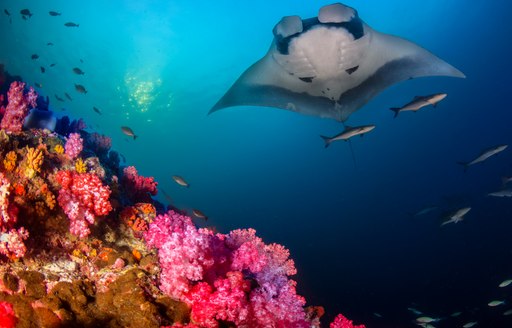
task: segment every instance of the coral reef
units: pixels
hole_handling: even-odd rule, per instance
[[[9,88],[0,137],[0,327],[283,327],[320,327],[320,318],[324,312],[322,307],[305,307],[306,300],[296,292],[296,283],[291,277],[297,272],[288,250],[280,244],[265,244],[253,229],[238,229],[223,235],[208,228],[197,228],[189,217],[176,210],[165,211],[165,206],[152,198],[158,191],[155,178],[140,176],[134,166],[121,167],[119,154],[111,150],[111,138],[94,133],[88,133],[82,120],[60,119],[55,132],[38,129],[23,130],[23,120],[31,106],[35,106],[35,92],[25,92],[25,84],[15,81]],[[347,319],[340,315],[330,327],[357,328]]]

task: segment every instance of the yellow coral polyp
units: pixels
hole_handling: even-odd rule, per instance
[[[25,175],[28,179],[35,177],[36,173],[40,172],[44,157],[43,152],[39,149],[32,148],[27,146],[27,155],[26,162]]]
[[[54,148],[54,151],[59,154],[63,154],[64,152],[64,148],[61,144],[57,144]]]
[[[6,155],[3,162],[4,166],[4,168],[8,171],[13,171],[16,165],[17,155],[14,151],[9,151]]]
[[[76,172],[81,174],[82,173],[86,173],[87,167],[86,169],[86,164],[84,163],[82,159],[79,158],[76,162],[75,164],[75,168]]]

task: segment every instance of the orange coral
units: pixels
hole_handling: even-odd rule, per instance
[[[156,208],[152,204],[146,203],[138,203],[133,206],[130,206],[123,209],[120,214],[120,218],[139,236],[140,232],[147,231],[149,222],[150,224],[156,215]]]
[[[26,161],[25,176],[30,179],[34,177],[36,173],[40,172],[44,157],[41,149],[36,149],[26,146],[27,154]]]
[[[22,184],[16,183],[14,183],[13,186],[14,190],[14,194],[18,196],[24,196],[26,192],[25,188]]]
[[[4,166],[7,171],[12,171],[15,167],[17,158],[17,154],[13,151],[9,151],[6,155],[3,162]]]

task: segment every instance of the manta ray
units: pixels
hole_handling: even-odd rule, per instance
[[[340,3],[321,7],[317,17],[302,19],[298,16],[284,16],[273,29],[274,39],[266,55],[247,69],[210,111],[211,113],[227,107],[238,106],[258,106],[273,107],[345,122],[351,114],[358,110],[384,89],[398,82],[418,77],[435,76],[466,77],[462,72],[421,47],[402,38],[376,31],[360,19],[356,10]]]

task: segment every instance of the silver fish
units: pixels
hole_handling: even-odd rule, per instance
[[[510,189],[504,189],[506,190],[501,190],[496,192],[492,192],[487,194],[488,196],[499,197],[512,197],[512,190]]]
[[[363,136],[364,134],[369,132],[375,128],[377,126],[373,125],[362,125],[364,126],[359,126],[355,127],[345,126],[345,129],[340,133],[339,134],[332,137],[321,136],[325,143],[325,147],[327,148],[332,142],[339,140],[344,140],[346,141],[352,137],[359,135]]]
[[[505,301],[499,300],[494,300],[490,302],[489,301],[488,306],[493,307],[499,306],[505,304]]]
[[[180,185],[188,188],[190,186],[182,177],[177,175],[173,175],[172,177],[175,182]]]
[[[416,96],[412,101],[401,107],[397,108],[389,108],[395,113],[394,117],[396,118],[400,112],[407,111],[413,111],[415,112],[424,107],[430,105],[436,107],[439,102],[444,99],[448,95],[445,93],[439,93],[426,96]]]
[[[193,209],[192,212],[195,217],[205,220],[205,221],[208,220],[208,217],[201,211],[197,209]]]
[[[463,220],[465,215],[471,210],[471,207],[465,207],[457,210],[447,217],[446,218],[447,220],[442,223],[441,226],[443,226],[450,223],[457,223]]]
[[[410,215],[413,217],[415,217],[425,215],[436,210],[439,207],[435,206],[429,206],[424,208],[423,208],[415,213]]]
[[[499,284],[499,287],[502,288],[509,286],[512,283],[512,279],[508,279],[504,281]]]
[[[483,151],[481,153],[478,157],[473,160],[469,162],[456,162],[459,164],[464,166],[464,171],[467,171],[468,167],[477,163],[482,162],[494,155],[495,155],[505,150],[508,146],[509,145],[500,145],[486,149]]]

